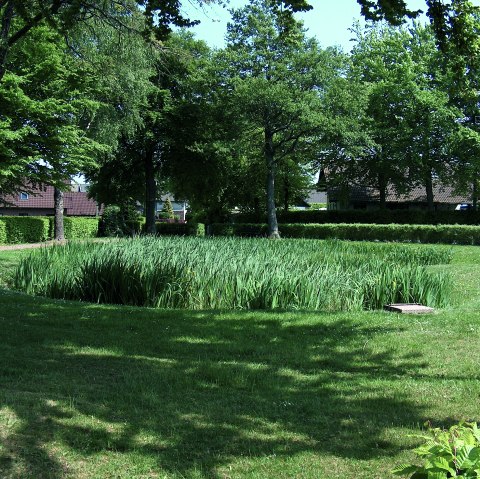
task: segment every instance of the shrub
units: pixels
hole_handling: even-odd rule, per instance
[[[49,237],[49,219],[45,217],[4,216],[0,218],[0,223],[2,223],[4,232],[3,235],[4,241],[2,241],[2,234],[0,229],[0,242],[11,244],[32,243],[46,241]]]
[[[190,232],[188,223],[172,223],[156,222],[156,228],[157,234],[162,235],[171,235],[188,236]]]
[[[2,218],[0,218],[0,244],[6,244],[7,240],[6,229],[5,221],[2,221]]]
[[[100,225],[100,235],[109,237],[124,236],[124,220],[121,211],[120,207],[115,205],[106,206],[103,212]]]
[[[395,475],[407,477],[411,479],[445,479],[454,477],[466,479],[480,478],[480,431],[475,423],[466,423],[452,426],[449,430],[442,430],[438,428],[430,428],[427,435],[418,436],[427,442],[415,450],[416,454],[424,460],[424,466],[408,465],[403,465],[392,471]]]
[[[480,226],[456,225],[407,225],[387,224],[383,225],[361,224],[280,224],[279,228],[281,235],[286,238],[328,239],[332,238],[348,240],[388,241],[405,242],[459,244],[480,245]],[[259,236],[266,237],[268,229],[266,224],[213,224],[210,229],[213,236],[243,236],[252,237]]]
[[[171,202],[169,198],[167,198],[163,205],[162,212],[160,212],[164,215],[163,217],[167,219],[174,219],[174,213],[173,208]]]
[[[64,228],[65,238],[70,240],[75,239],[93,238],[98,236],[99,224],[99,218],[81,217],[64,217]]]

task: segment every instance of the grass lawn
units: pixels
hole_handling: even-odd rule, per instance
[[[450,268],[455,278],[457,304],[429,316],[404,316],[379,312],[325,314],[301,312],[252,312],[159,310],[47,300],[0,289],[0,478],[236,478],[387,479],[393,466],[415,459],[409,449],[418,442],[407,435],[418,431],[426,421],[444,427],[463,419],[480,420],[480,285],[478,278],[480,255],[479,247],[456,247],[453,264],[434,268]],[[0,277],[4,277],[25,252],[0,252]]]

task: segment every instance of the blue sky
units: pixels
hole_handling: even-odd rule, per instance
[[[360,7],[355,0],[312,0],[311,4],[316,5],[313,10],[297,16],[303,20],[310,36],[315,36],[323,47],[339,45],[346,51],[350,50],[351,46],[349,29],[355,20],[361,20]],[[227,8],[216,6],[199,8],[194,0],[183,0],[183,11],[190,18],[202,21],[199,26],[192,28],[198,38],[206,41],[211,47],[222,47],[224,43],[224,38],[227,23],[230,18]],[[408,6],[412,9],[426,9],[425,0],[407,0]],[[246,4],[248,0],[230,0],[228,8],[238,8]],[[475,4],[480,5],[480,0],[475,0]]]

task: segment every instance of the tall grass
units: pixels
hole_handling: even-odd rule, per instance
[[[183,238],[148,238],[122,239],[109,243],[71,244],[41,249],[22,260],[13,277],[13,287],[32,294],[65,299],[168,308],[213,309],[233,308],[260,309],[290,308],[330,311],[345,311],[381,308],[384,304],[394,302],[418,302],[432,306],[444,307],[449,301],[450,278],[447,273],[432,269],[429,265],[447,263],[452,258],[449,248],[388,244],[356,244],[334,241],[286,240],[275,242],[259,239],[219,238],[215,239]]]

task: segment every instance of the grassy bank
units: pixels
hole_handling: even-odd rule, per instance
[[[327,313],[157,310],[142,308],[96,305],[31,297],[3,289],[0,296],[0,478],[216,478],[387,479],[393,466],[414,459],[408,449],[417,443],[406,435],[417,431],[426,420],[445,427],[461,419],[478,419],[480,333],[478,268],[480,263],[480,251],[472,247],[455,247],[452,264],[431,268],[448,269],[453,276],[457,304],[428,316],[400,316],[379,312]],[[0,252],[0,272],[8,270],[23,252]]]

